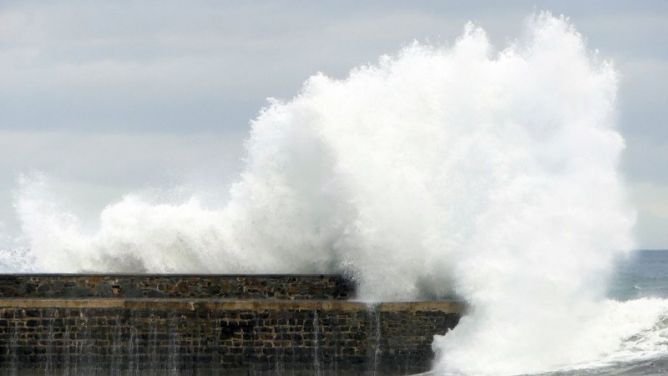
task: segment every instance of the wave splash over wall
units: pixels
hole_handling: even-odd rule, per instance
[[[543,371],[595,360],[619,350],[623,339],[652,325],[664,308],[661,301],[631,324],[610,328],[610,322],[627,317],[633,305],[602,300],[613,261],[632,248],[633,213],[626,205],[617,165],[624,141],[613,125],[617,75],[611,65],[587,50],[582,38],[566,20],[542,13],[530,19],[524,35],[503,50],[494,50],[482,29],[472,25],[449,47],[413,43],[393,56],[382,56],[377,64],[355,68],[346,79],[336,80],[319,73],[307,80],[298,96],[288,101],[272,100],[252,123],[244,172],[230,189],[229,202],[212,209],[194,197],[179,204],[158,204],[132,194],[102,210],[98,229],[88,232],[76,217],[55,206],[40,182],[25,178],[16,204],[33,271],[56,272],[96,271],[113,272],[135,271],[224,273],[343,272],[358,280],[361,300],[403,300],[456,294],[470,303],[471,312],[452,333],[434,340],[439,373],[506,374]]]

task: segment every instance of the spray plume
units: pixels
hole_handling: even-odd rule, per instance
[[[76,218],[58,208],[34,179],[25,179],[16,205],[35,270],[44,272],[113,271],[244,273],[344,272],[358,281],[362,300],[405,300],[456,294],[470,303],[471,312],[452,333],[435,339],[436,371],[445,374],[508,374],[543,371],[592,360],[618,349],[621,339],[653,323],[659,308],[634,324],[613,330],[599,323],[605,315],[622,316],[630,309],[602,300],[606,281],[615,258],[632,248],[633,213],[625,206],[624,191],[616,166],[625,142],[613,126],[616,75],[611,65],[588,51],[581,37],[565,19],[542,13],[529,20],[525,35],[508,47],[495,53],[483,30],[470,24],[450,48],[413,43],[394,56],[382,56],[377,64],[354,69],[344,81],[318,74],[308,79],[299,95],[289,101],[273,100],[251,124],[245,171],[231,188],[229,201],[220,209],[209,209],[195,197],[179,204],[157,204],[132,194],[102,210],[98,230],[86,233]]]

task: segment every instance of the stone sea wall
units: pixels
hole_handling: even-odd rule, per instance
[[[340,275],[191,275],[163,274],[159,275],[87,274],[28,274],[24,275],[0,275],[0,298],[28,298],[32,297],[45,298],[215,298],[242,299],[328,299],[345,300],[353,297],[355,292],[354,284]]]
[[[375,305],[337,299],[223,299],[215,297],[203,298],[55,298],[14,296],[0,299],[0,375],[319,375],[404,375],[428,370],[432,359],[431,343],[434,334],[444,334],[456,325],[464,310],[462,303],[448,301],[424,302],[379,303]]]

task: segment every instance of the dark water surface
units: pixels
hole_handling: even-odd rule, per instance
[[[668,250],[661,250],[653,251],[643,250],[634,252],[629,259],[620,261],[611,281],[608,297],[618,300],[627,300],[650,297],[664,298],[668,298]]]

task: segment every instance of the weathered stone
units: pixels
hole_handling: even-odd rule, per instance
[[[87,289],[95,295],[105,283],[118,283],[121,287],[114,297],[56,298],[52,289],[44,287],[46,282],[27,288],[16,284],[17,279],[5,279],[14,291],[31,291],[27,297],[0,298],[0,374],[42,375],[51,374],[141,375],[145,374],[226,375],[361,375],[366,374],[395,375],[425,371],[429,368],[433,356],[430,345],[434,334],[443,334],[456,325],[464,309],[462,304],[450,301],[428,302],[382,303],[372,306],[363,303],[329,298],[312,300],[262,298],[256,299],[222,299],[217,297],[189,298],[124,298],[118,296],[130,290],[125,287],[133,277],[99,276],[89,279],[79,279],[69,275],[59,282],[51,275],[51,284]],[[194,287],[197,293],[215,291],[211,286],[220,286],[220,291],[229,291],[241,277],[222,276],[219,282],[212,275],[198,280],[206,288]],[[150,277],[166,296],[178,290],[180,294],[191,294],[185,288],[175,289],[168,283],[169,277],[193,283],[189,276]],[[249,285],[257,292],[280,291],[278,284],[262,276]],[[308,284],[299,276],[284,276],[280,279],[295,286]],[[141,284],[133,284],[137,291],[145,291]],[[40,290],[40,298],[30,295]],[[313,276],[304,276],[308,283]]]
[[[209,298],[254,299],[270,298],[275,299],[345,299],[352,298],[355,292],[354,283],[338,275],[303,275],[297,276],[275,275],[102,275],[76,275],[30,274],[28,275],[0,275],[0,298],[32,297],[39,298]]]

